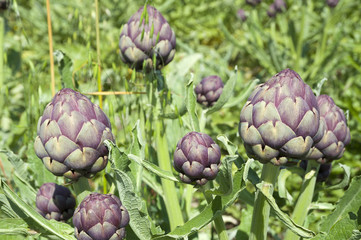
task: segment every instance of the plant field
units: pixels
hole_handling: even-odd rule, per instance
[[[58,1],[54,0],[0,0],[0,240],[36,239],[127,240],[206,239],[264,240],[268,239],[361,240],[361,7],[358,1],[346,0],[98,0]]]

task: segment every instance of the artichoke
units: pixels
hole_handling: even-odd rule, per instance
[[[221,153],[219,146],[215,143],[211,137],[206,134],[202,133],[194,132],[190,132],[183,137],[178,143],[174,155],[174,160],[173,165],[176,171],[178,171],[180,177],[183,182],[191,184],[200,185],[204,185],[208,180],[212,180],[216,178],[220,164]]]
[[[108,118],[99,106],[95,105],[85,96],[73,90],[65,88],[61,90],[55,95],[53,99],[46,107],[43,114],[38,121],[37,134],[34,145],[36,155],[42,160],[47,169],[57,176],[62,176],[75,180],[82,176],[88,177],[104,169],[107,164],[108,158],[108,150],[102,141],[107,140],[114,141],[110,123]]]
[[[339,0],[326,0],[327,5],[332,8],[336,7],[339,2]]]
[[[277,13],[277,11],[275,3],[272,3],[269,7],[269,9],[267,11],[267,15],[271,18],[275,17]]]
[[[243,9],[239,9],[237,12],[237,17],[243,21],[243,22],[246,21],[247,17],[247,16],[244,10]]]
[[[120,36],[119,46],[120,48],[120,56],[122,61],[137,71],[141,71],[143,70],[148,71],[154,68],[159,69],[166,65],[173,60],[175,54],[176,40],[175,34],[166,20],[156,8],[148,5],[146,9],[147,13],[145,16],[143,13],[144,8],[142,7],[129,19],[128,23],[123,26]],[[146,21],[145,17],[148,17],[148,21]],[[142,19],[142,13],[144,17]],[[153,62],[155,58],[156,62]]]
[[[323,130],[320,124],[319,110],[316,98],[311,89],[301,78],[297,73],[289,69],[285,69],[271,78],[265,83],[258,86],[251,94],[241,112],[239,128],[239,133],[243,140],[248,155],[258,160],[262,163],[266,163],[270,162],[276,165],[281,165],[286,163],[288,158],[294,158],[303,159],[314,145],[317,142],[322,138]]]
[[[194,90],[197,97],[197,102],[201,104],[206,107],[213,106],[219,98],[223,90],[224,85],[220,77],[216,76],[217,75],[213,75],[203,78],[202,80],[195,88]]]
[[[332,98],[326,95],[321,95],[317,97],[318,104],[320,111],[320,121],[324,128],[324,133],[322,138],[311,150],[306,159],[311,159],[316,160],[320,163],[330,162],[333,160],[341,158],[345,150],[345,146],[350,143],[350,133],[344,113],[334,102]]]
[[[58,185],[54,183],[44,183],[39,189],[36,196],[36,206],[37,210],[41,215],[47,219],[53,219],[59,221],[66,221],[72,217],[73,215],[76,204],[75,199],[68,188]]]
[[[106,194],[92,193],[85,198],[76,209],[73,218],[73,222],[75,229],[75,235],[78,240],[119,240],[124,238],[126,234],[125,228],[129,221],[129,216],[128,212],[119,199],[119,198],[111,194]]]
[[[316,180],[318,182],[325,182],[330,174],[332,168],[332,164],[330,163],[324,163],[326,164],[321,164],[320,166]],[[307,169],[307,167],[308,161],[306,160],[302,160],[299,166],[305,170]]]
[[[0,8],[1,10],[5,10],[9,8],[10,4],[10,0],[0,0]]]
[[[274,2],[275,8],[277,11],[278,12],[284,12],[282,11],[286,10],[286,2],[283,0],[275,0]]]
[[[259,5],[257,4],[261,3],[261,0],[245,0],[246,4],[248,4],[254,6]]]

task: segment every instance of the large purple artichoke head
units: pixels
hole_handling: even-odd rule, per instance
[[[120,37],[119,45],[120,49],[120,56],[123,62],[128,64],[131,68],[135,68],[138,71],[146,70],[147,71],[154,69],[154,64],[156,69],[160,69],[173,60],[175,54],[176,40],[175,34],[166,20],[156,8],[148,5],[146,9],[147,13],[140,23],[144,8],[142,7],[129,19],[128,23],[124,25]],[[149,21],[145,21],[147,17]],[[154,63],[154,59],[157,61]]]
[[[36,196],[36,206],[37,210],[41,215],[47,219],[53,219],[59,221],[66,221],[72,217],[73,215],[76,204],[75,199],[68,188],[58,185],[54,183],[44,183],[39,189]]]
[[[53,99],[46,107],[43,114],[38,121],[37,136],[34,143],[35,153],[43,162],[47,169],[57,176],[63,176],[75,180],[82,176],[89,177],[105,168],[108,161],[108,150],[102,141],[107,140],[114,141],[110,123],[108,118],[99,106],[95,105],[85,96],[71,89],[66,88],[61,90],[55,95]]]
[[[316,180],[318,182],[325,182],[329,176],[331,172],[332,166],[332,164],[330,163],[324,163],[326,164],[321,164],[320,166]],[[308,161],[306,160],[302,160],[299,166],[305,170],[307,169]]]
[[[215,143],[211,137],[206,134],[202,133],[194,132],[190,132],[185,135],[178,143],[174,155],[174,160],[173,165],[176,171],[178,171],[180,177],[183,182],[196,185],[203,185],[209,181],[215,179],[219,170],[221,154],[219,146]]]
[[[258,86],[251,94],[241,112],[240,118],[239,131],[240,135],[244,141],[244,145],[249,156],[258,160],[262,163],[266,163],[270,162],[276,165],[281,165],[286,163],[288,158],[295,158],[302,159],[309,151],[314,144],[321,139],[323,132],[319,123],[319,110],[316,98],[311,89],[301,78],[297,73],[289,69],[285,69],[271,78],[265,83]]]
[[[216,76],[217,75],[213,75],[203,78],[202,80],[195,88],[194,90],[196,94],[197,98],[197,102],[201,104],[206,107],[209,107],[214,105],[219,98],[222,93],[224,85],[220,77]]]
[[[311,150],[306,159],[311,159],[316,160],[320,163],[325,163],[342,157],[345,150],[345,146],[349,143],[351,138],[350,133],[344,113],[334,102],[332,98],[326,95],[321,95],[317,97],[318,104],[320,111],[320,122],[324,127],[324,133],[322,138]]]
[[[111,194],[106,194],[92,193],[85,198],[76,209],[73,218],[73,222],[75,229],[75,237],[79,240],[119,240],[124,238],[126,234],[125,228],[129,222],[129,216],[128,212],[119,199],[119,198]]]
[[[327,5],[332,8],[336,7],[338,5],[339,1],[340,0],[326,0]]]

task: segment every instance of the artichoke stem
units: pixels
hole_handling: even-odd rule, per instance
[[[161,181],[163,187],[164,195],[164,199],[170,224],[171,231],[173,230],[178,226],[184,225],[184,222],[182,212],[179,203],[174,183],[172,181],[162,178]],[[158,161],[159,167],[167,171],[172,172],[171,162],[168,150],[168,144],[165,133],[165,127],[161,119],[156,119],[156,141]]]
[[[308,212],[308,209],[311,203],[313,198],[316,181],[320,165],[314,160],[309,160],[308,162],[304,180],[301,189],[295,208],[292,214],[292,218],[296,224],[303,226],[305,220]],[[295,240],[300,239],[300,237],[288,229],[285,236],[284,240]],[[311,171],[314,171],[310,178],[306,176],[310,176]]]
[[[270,210],[270,206],[267,202],[266,197],[258,189],[255,198],[255,202],[254,204],[252,220],[251,229],[249,240],[267,240],[267,231],[269,219]],[[264,190],[268,191],[271,195],[273,193],[274,185],[278,175],[279,171],[279,167],[269,163],[263,165],[261,180],[265,183],[263,188],[269,188]]]
[[[91,187],[90,187],[88,179],[84,177],[80,177],[77,181],[73,183],[73,188],[76,195],[76,199],[78,204],[80,204],[85,197],[91,193]]]
[[[227,240],[229,239],[222,216],[223,215],[218,215],[214,218],[213,222],[219,238],[219,240]],[[206,191],[205,186],[208,186],[209,184],[209,183],[204,186],[201,187],[202,192],[208,204],[209,204],[213,201],[213,197],[211,193],[207,192]],[[219,210],[221,210],[220,208]]]

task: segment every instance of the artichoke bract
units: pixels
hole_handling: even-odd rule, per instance
[[[85,198],[76,209],[73,218],[73,222],[75,229],[75,237],[79,240],[119,240],[124,238],[126,234],[125,228],[129,222],[129,214],[125,207],[122,204],[117,196],[110,194],[106,194],[92,193]]]
[[[271,78],[265,83],[258,86],[251,94],[241,112],[240,118],[239,131],[241,137],[248,155],[258,160],[262,163],[266,163],[270,162],[276,165],[281,165],[286,163],[288,158],[295,158],[302,159],[316,143],[322,138],[323,130],[319,123],[320,121],[319,110],[316,98],[311,89],[301,78],[297,73],[289,69],[285,69]]]
[[[35,153],[43,162],[47,169],[57,176],[63,176],[75,180],[82,176],[88,177],[102,170],[106,167],[108,160],[108,150],[102,141],[106,140],[115,141],[111,130],[111,126],[108,118],[99,106],[95,105],[85,96],[71,89],[66,88],[59,91],[52,100],[46,107],[43,114],[38,121],[37,136],[34,143]]]
[[[221,152],[219,146],[215,143],[211,137],[206,134],[202,133],[194,132],[190,132],[185,135],[177,144],[176,149],[174,153],[174,160],[173,165],[176,171],[178,171],[180,177],[183,182],[196,185],[203,185],[209,181],[215,179],[217,175],[219,168],[220,164]]]
[[[316,180],[318,182],[325,182],[329,176],[331,172],[332,166],[332,164],[330,163],[324,163],[326,164],[321,164],[320,166]],[[307,167],[308,161],[306,160],[302,160],[299,166],[305,170],[307,169]]]
[[[159,69],[166,65],[173,60],[175,54],[176,40],[175,34],[166,20],[156,8],[148,5],[146,8],[147,14],[143,14],[144,7],[142,7],[129,19],[128,23],[123,26],[120,36],[119,44],[120,50],[120,56],[123,62],[127,64],[132,68],[135,68],[136,71],[143,71],[141,70],[149,71],[154,68]],[[147,17],[149,21],[145,21]],[[142,19],[142,13],[144,17]],[[157,61],[154,63],[154,59]]]
[[[39,189],[36,196],[36,209],[44,218],[49,219],[53,219],[59,221],[66,221],[72,217],[75,209],[76,203],[75,199],[68,188],[58,185],[54,183],[44,183]]]
[[[326,95],[321,95],[317,97],[318,104],[320,111],[320,121],[324,128],[324,133],[322,138],[311,150],[306,159],[311,159],[316,160],[320,163],[325,163],[342,157],[345,150],[345,146],[349,143],[351,138],[350,133],[344,113],[334,102],[332,98]]]
[[[196,94],[197,98],[197,102],[201,104],[206,107],[213,106],[219,98],[222,93],[224,85],[220,77],[215,75],[214,75],[203,78],[202,80],[195,88],[194,90]]]

